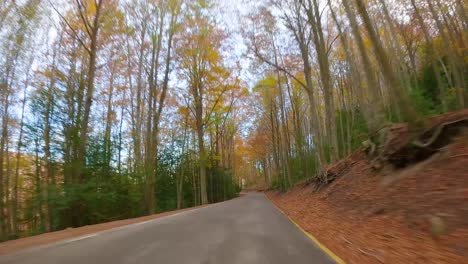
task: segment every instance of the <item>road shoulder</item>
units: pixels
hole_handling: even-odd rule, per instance
[[[67,240],[78,239],[82,237],[86,237],[97,233],[135,224],[141,223],[164,217],[169,216],[183,212],[205,207],[210,205],[203,205],[205,206],[200,206],[188,208],[141,217],[115,221],[92,225],[75,228],[70,228],[63,230],[17,239],[0,243],[0,256],[12,254],[23,250]]]
[[[310,233],[305,230],[287,214],[277,205],[275,203],[266,193],[265,195],[267,198],[281,214],[282,214],[293,224],[303,233],[315,244],[317,248],[318,248],[324,252],[334,261],[338,264],[345,264],[345,262],[338,256],[332,251],[323,244],[315,237]]]

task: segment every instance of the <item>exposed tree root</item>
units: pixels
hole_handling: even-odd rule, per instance
[[[408,166],[425,160],[435,154],[443,147],[451,143],[455,137],[459,136],[464,130],[468,128],[468,118],[464,118],[439,124],[429,129],[412,139],[409,139],[402,144],[395,146],[392,142],[392,137],[391,133],[381,134],[379,140],[381,144],[375,143],[370,140],[363,142],[364,147],[366,147],[368,155],[372,160],[372,168],[379,170],[384,166],[390,165],[394,168],[404,168]],[[382,145],[382,135],[387,139],[385,141]]]

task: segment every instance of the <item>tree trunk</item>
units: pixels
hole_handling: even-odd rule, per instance
[[[5,147],[8,136],[8,123],[9,115],[8,117],[9,107],[9,101],[8,84],[5,84],[4,92],[3,94],[4,98],[2,103],[3,105],[2,130],[0,141],[0,241],[3,241],[6,237],[5,206],[4,201],[5,197],[4,196],[5,193],[4,190],[9,187],[4,185],[5,178],[9,176],[5,174],[4,165],[5,161]]]
[[[197,117],[197,135],[199,152],[200,160],[200,186],[201,204],[207,204],[208,202],[207,189],[206,160],[206,156],[204,142],[204,131],[202,122],[199,117],[198,119]]]
[[[26,99],[27,93],[28,81],[24,89],[21,112],[20,125],[20,131],[17,144],[16,151],[16,159],[15,174],[13,182],[13,186],[12,209],[11,211],[12,215],[12,220],[13,234],[18,237],[18,232],[19,228],[18,223],[18,203],[19,205],[18,196],[19,174],[19,170],[21,154],[22,140],[23,140],[24,114],[26,103]],[[28,76],[29,78],[29,73]]]
[[[374,71],[370,60],[367,53],[357,22],[356,17],[354,13],[351,9],[351,7],[347,1],[343,0],[342,2],[346,13],[350,23],[353,35],[355,39],[364,69],[365,75],[367,82],[368,89],[371,95],[369,104],[370,111],[375,113],[373,117],[372,116],[367,120],[369,131],[372,133],[378,130],[379,127],[384,121],[382,105],[378,92],[380,85],[376,79]],[[356,88],[361,94],[360,87]]]
[[[113,105],[114,79],[114,71],[112,68],[111,72],[109,88],[108,92],[107,105],[106,119],[104,137],[103,145],[104,151],[104,169],[105,173],[109,173],[110,171],[110,165],[112,157],[111,147],[112,145],[111,139],[112,119],[113,109]]]
[[[336,127],[335,112],[333,98],[333,89],[327,49],[323,34],[321,19],[317,1],[313,0],[311,4],[310,0],[309,1],[309,5],[306,9],[309,24],[311,25],[317,58],[319,65],[320,75],[324,93],[325,111],[325,128],[330,149],[331,147],[330,158],[331,162],[337,161],[339,155]]]
[[[388,85],[387,86],[389,90],[393,101],[400,106],[404,115],[405,121],[408,121],[411,128],[414,129],[418,129],[420,120],[419,117],[411,103],[405,90],[403,89],[401,84],[398,80],[391,66],[388,55],[383,48],[381,41],[376,31],[370,18],[364,3],[362,0],[355,0],[358,12],[362,19],[370,40],[371,42],[383,75]]]

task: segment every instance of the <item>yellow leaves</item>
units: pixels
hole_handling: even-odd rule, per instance
[[[275,77],[274,77],[270,75],[270,76],[260,80],[257,84],[253,89],[253,91],[258,93],[265,101],[265,104],[269,104],[269,103],[271,99],[272,98],[276,97],[278,93],[278,82]]]
[[[369,39],[367,35],[363,35],[363,43],[365,48],[371,50],[372,48],[372,43],[370,39]]]
[[[260,80],[254,88],[254,91],[259,92],[263,89],[269,89],[274,88],[276,87],[278,83],[276,79],[272,75]]]
[[[443,7],[442,5],[440,12],[443,14],[450,12],[450,9],[448,5],[444,5]],[[466,2],[465,3],[466,5]]]
[[[305,77],[303,72],[297,72],[295,75],[296,79],[297,79],[303,83],[305,83]],[[299,84],[296,80],[292,80],[295,87],[296,86],[300,86],[300,82]]]
[[[25,20],[31,20],[35,18],[38,10],[38,6],[40,2],[40,1],[35,0],[37,1],[28,1],[25,5],[20,7],[18,11]]]
[[[102,18],[102,31],[105,32],[120,33],[124,33],[126,32],[124,22],[124,15],[122,11],[120,10],[109,10],[112,12],[108,12],[108,14]]]
[[[212,155],[211,157],[213,161],[221,161],[222,160],[222,156],[220,155]]]
[[[85,6],[87,7],[86,9],[88,10],[87,15],[92,15],[96,14],[97,8],[96,2],[93,0],[85,0],[84,3],[85,1]],[[100,0],[102,1],[104,0]]]
[[[245,87],[243,88],[241,88],[241,92],[240,95],[243,96],[248,96],[250,95],[250,91]]]
[[[102,3],[98,12],[96,3],[100,3],[93,0],[79,0],[73,4],[73,8],[68,11],[64,17],[65,22],[71,27],[72,35],[76,38],[80,38],[84,44],[87,44],[95,26],[95,21],[97,18],[97,26],[99,29],[99,42],[102,43],[108,42],[114,35],[128,33],[124,22],[125,18],[123,11],[119,9],[118,1],[114,0],[100,0]]]

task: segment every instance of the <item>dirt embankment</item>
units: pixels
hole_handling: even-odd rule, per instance
[[[468,263],[468,133],[466,128],[458,128],[455,134],[452,127],[444,127],[439,142],[446,142],[441,146],[433,147],[430,157],[419,158],[405,163],[403,168],[388,166],[376,169],[373,159],[367,156],[364,151],[359,151],[327,169],[337,178],[333,182],[317,191],[313,184],[302,184],[285,193],[268,192],[268,196],[293,219],[348,263],[405,263]],[[393,159],[398,159],[404,146],[411,142],[407,128],[403,124],[391,128],[392,141],[388,141],[391,152],[386,155]],[[434,133],[439,133],[437,127],[468,117],[468,109],[428,119]],[[431,139],[430,135],[425,135],[426,143]],[[395,161],[386,159],[387,163]]]

